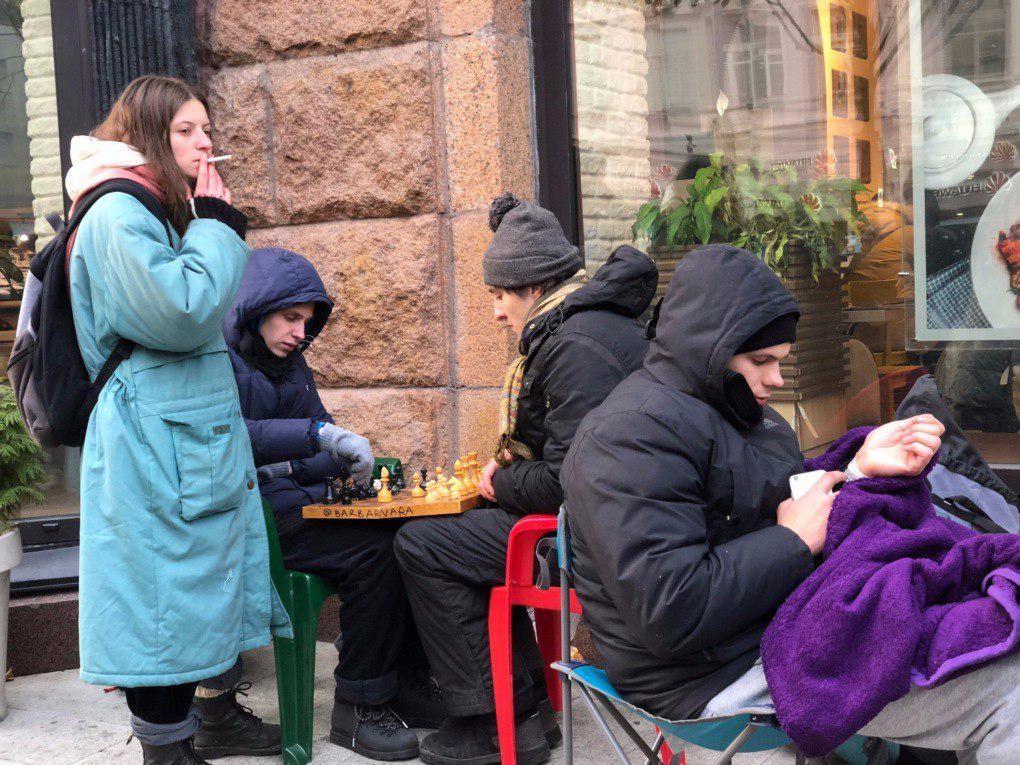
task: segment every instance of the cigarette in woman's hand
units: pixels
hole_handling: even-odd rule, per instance
[[[212,157],[208,158],[207,162],[210,164],[214,164],[220,162],[227,161],[233,158],[231,154],[221,155],[222,156]]]

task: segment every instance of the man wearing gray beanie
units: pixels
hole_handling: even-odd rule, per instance
[[[396,536],[395,549],[419,632],[451,718],[419,745],[423,762],[443,765],[500,763],[495,727],[487,627],[489,589],[504,582],[507,542],[511,528],[521,515],[556,512],[563,500],[558,470],[582,418],[641,364],[648,346],[638,319],[652,301],[657,283],[657,268],[648,256],[628,246],[619,247],[589,280],[579,250],[567,240],[554,214],[540,206],[505,193],[493,201],[488,218],[494,236],[482,260],[483,277],[492,297],[495,319],[509,328],[518,342],[518,355],[507,370],[500,400],[500,430],[491,460],[484,469],[479,489],[489,504],[460,515],[418,519],[405,524]],[[525,765],[545,762],[561,736],[546,693],[542,660],[526,611],[515,614],[513,633],[517,763]]]

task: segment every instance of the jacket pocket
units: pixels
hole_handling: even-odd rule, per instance
[[[244,439],[248,438],[244,423],[233,407],[221,406],[192,415],[162,415],[163,421],[170,427],[179,481],[180,512],[183,518],[189,521],[205,516],[236,509],[244,503],[247,492],[255,486],[245,470],[248,460]]]

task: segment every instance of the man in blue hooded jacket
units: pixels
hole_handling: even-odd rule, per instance
[[[260,481],[260,491],[273,510],[286,568],[324,576],[336,585],[342,604],[331,740],[368,757],[383,760],[411,759],[418,755],[418,739],[408,727],[437,727],[442,718],[442,705],[414,627],[392,545],[397,523],[374,521],[336,523],[302,518],[302,506],[323,501],[328,478],[352,476],[359,484],[371,479],[374,462],[368,439],[337,426],[322,403],[303,352],[324,327],[333,307],[315,267],[304,257],[281,248],[254,249],[224,329]],[[195,699],[205,719],[196,739],[196,750],[206,758],[231,754],[269,754],[266,740],[279,737],[278,728],[262,723],[235,701],[234,693],[218,693],[236,678],[218,678],[201,686]]]

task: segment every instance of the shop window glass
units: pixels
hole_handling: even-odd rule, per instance
[[[707,241],[740,241],[768,261],[794,289],[804,312],[795,358],[783,368],[788,380],[776,406],[791,421],[807,450],[821,448],[851,425],[888,420],[917,376],[932,373],[960,423],[993,464],[1018,463],[1020,326],[1020,166],[1020,58],[1008,54],[1020,45],[1020,0],[978,0],[972,3],[920,0],[891,3],[871,0],[716,3],[574,0],[572,17],[581,230],[588,269],[596,268],[621,243],[645,247],[660,264],[660,291],[665,290],[673,267],[691,247]],[[769,208],[768,191],[737,213],[724,207],[711,228],[678,224],[694,190],[693,179],[703,168],[717,168],[732,194],[743,194],[736,175],[749,172],[766,179],[765,187],[797,192],[796,221],[818,216],[837,224],[812,228],[812,241],[794,241],[778,256],[766,226],[745,211]]]
[[[63,213],[51,18],[47,3],[0,2],[0,370],[5,370],[13,341],[25,272],[29,260],[54,234],[45,216]],[[42,488],[47,498],[41,505],[22,507],[21,517],[77,514],[79,450],[61,448],[46,451],[45,458],[47,479]]]

